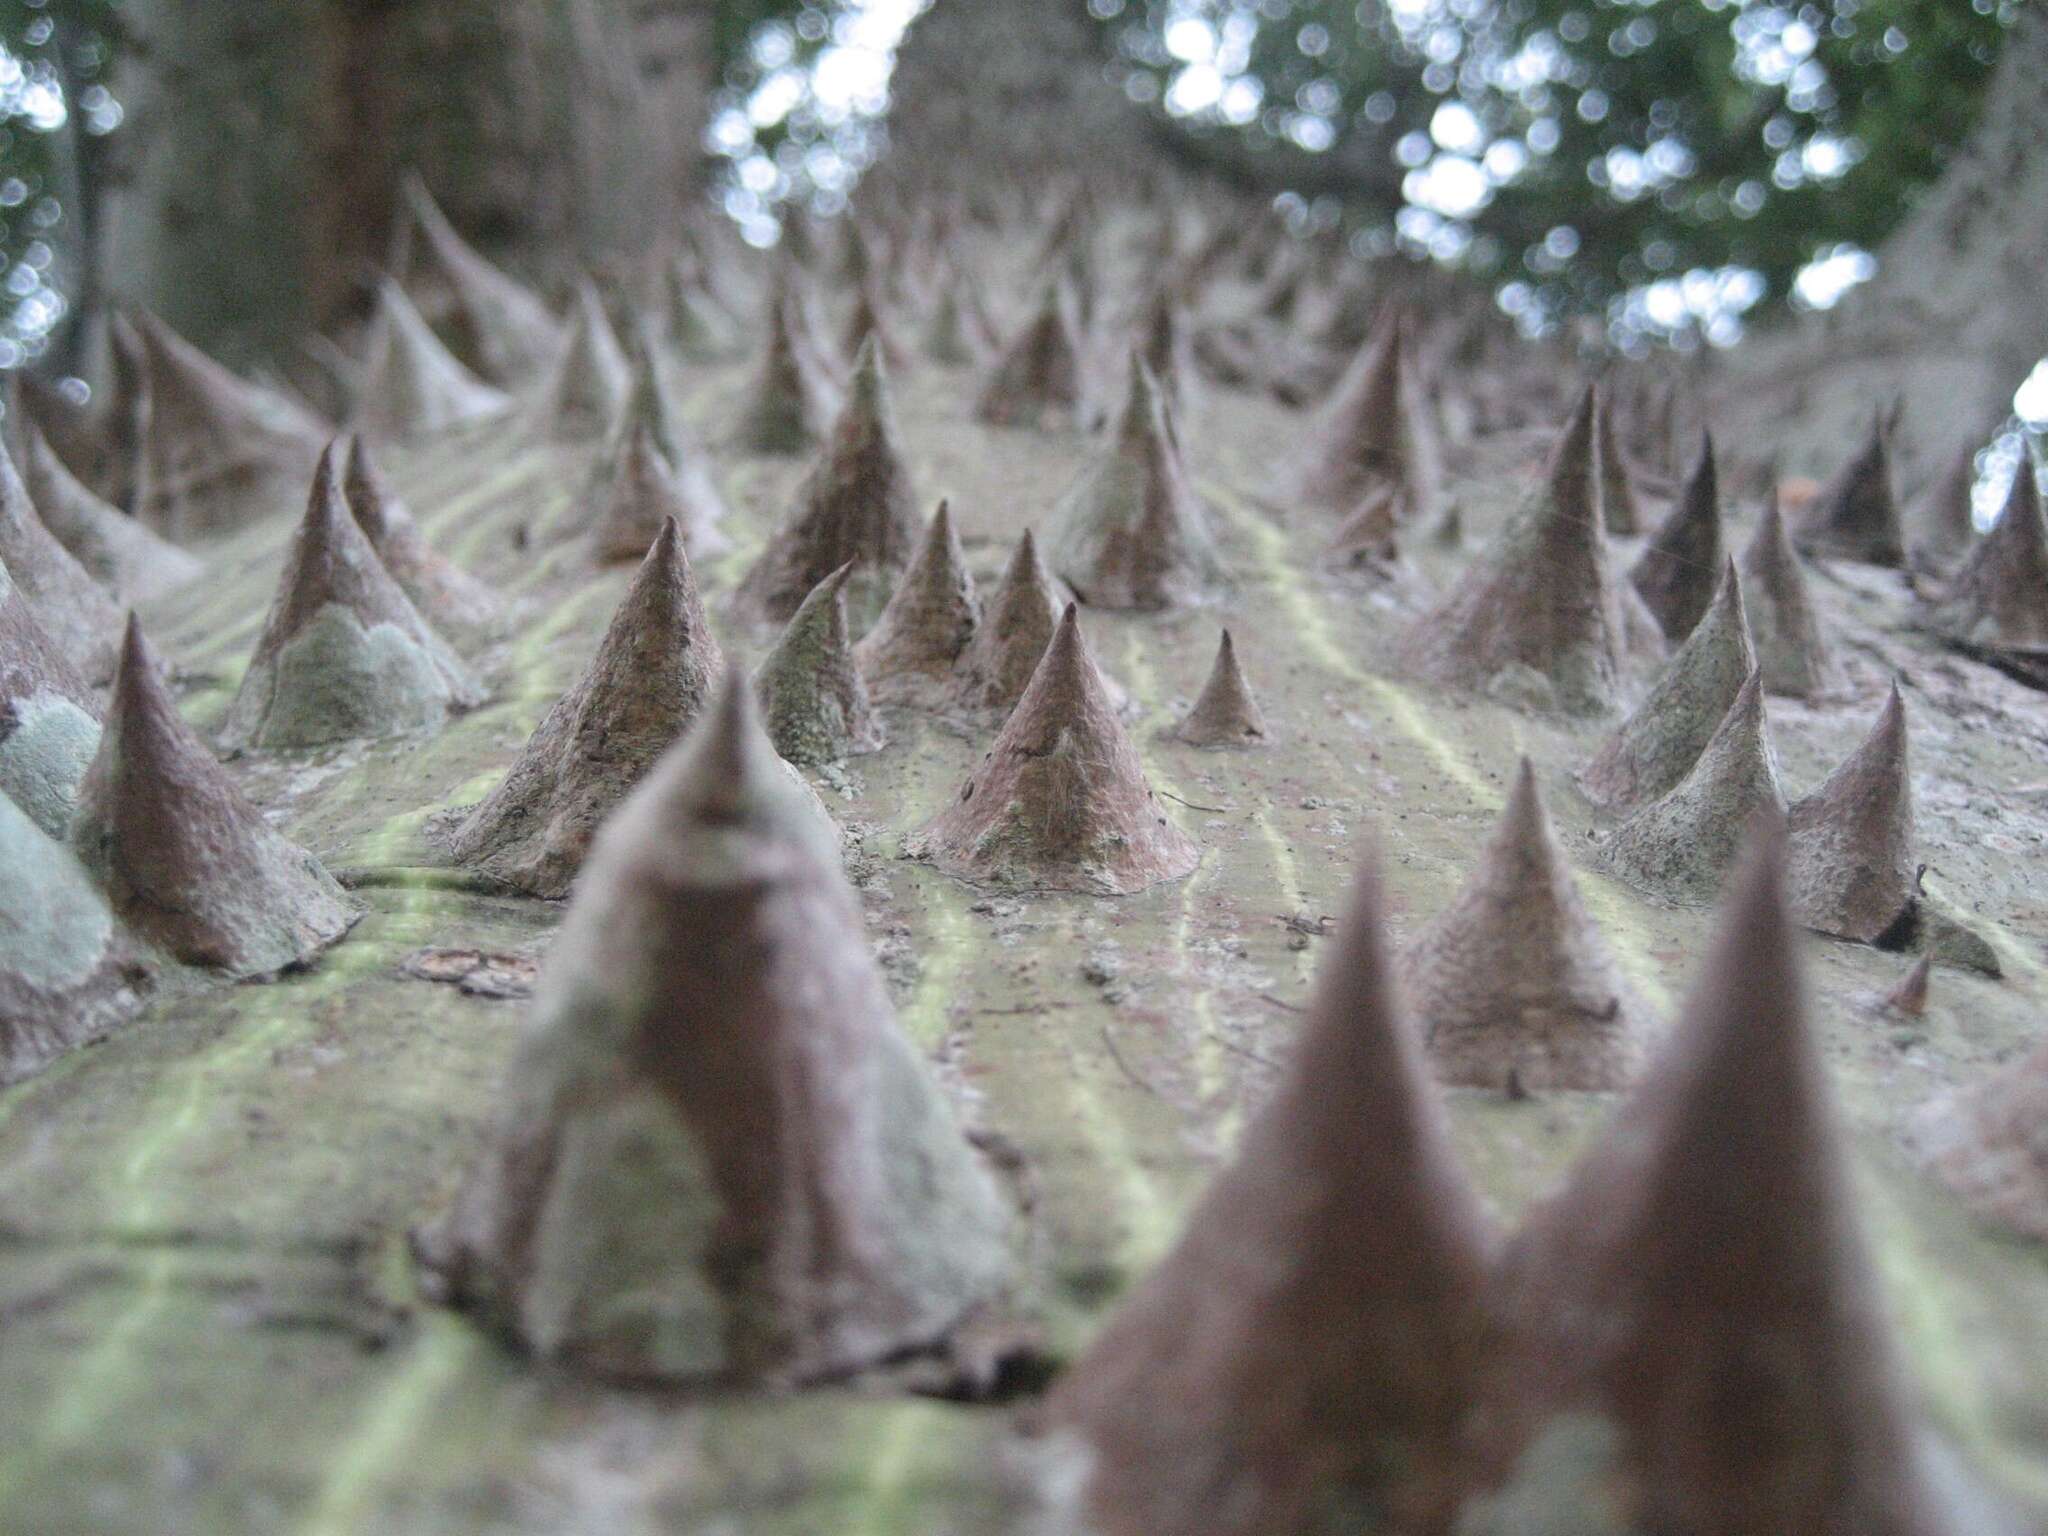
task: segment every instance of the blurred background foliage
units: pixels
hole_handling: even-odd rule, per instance
[[[123,112],[110,87],[122,32],[117,0],[0,0],[0,367],[12,367],[36,353],[79,295],[87,245],[97,238],[97,212],[104,185],[104,140],[120,126]]]
[[[1822,308],[1875,269],[1869,254],[1968,132],[2015,0],[1166,0],[1084,0],[1102,27],[1106,68],[1127,93],[1171,121],[1190,161],[1271,190],[1297,224],[1342,227],[1362,252],[1401,249],[1473,270],[1497,282],[1503,305],[1535,331],[1577,314],[1598,317],[1621,344],[1733,342],[1747,313],[1779,299]],[[769,240],[777,207],[793,200],[835,212],[859,167],[878,153],[890,48],[922,6],[917,0],[726,5],[719,38],[724,90],[710,146],[729,161],[722,197],[742,226]]]
[[[1187,159],[1270,193],[1300,227],[1340,227],[1362,252],[1398,249],[1475,270],[1495,283],[1503,306],[1533,330],[1592,315],[1622,344],[1732,342],[1746,315],[1779,299],[1822,308],[1872,271],[1871,251],[1965,136],[2017,0],[1078,0],[1099,22],[1104,72],[1135,100],[1172,123]],[[710,68],[719,82],[704,145],[719,166],[713,194],[752,240],[771,242],[788,207],[843,210],[861,173],[885,148],[890,73],[897,44],[930,0],[716,0]],[[125,48],[119,0],[0,0],[0,367],[35,356],[93,279],[92,249],[122,115],[116,69]]]

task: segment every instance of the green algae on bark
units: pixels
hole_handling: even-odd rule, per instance
[[[252,657],[221,730],[222,742],[234,748],[293,749],[429,729],[481,701],[483,687],[423,618],[385,566],[350,510],[340,481],[335,445],[329,445],[315,472],[307,510],[287,551],[279,584]]]
[[[71,836],[81,861],[105,893],[116,915],[156,946],[184,963],[236,977],[265,974],[306,962],[342,938],[362,912],[313,855],[271,829],[179,713],[139,625],[131,615],[103,735],[80,790]]]
[[[0,791],[0,1084],[17,1082],[65,1052],[94,1039],[136,1015],[151,988],[151,968],[141,947],[118,921],[71,851],[39,828],[8,795]]]
[[[753,715],[747,681],[735,672],[689,738],[663,757],[601,834],[544,973],[528,1037],[506,1080],[497,1128],[445,1220],[421,1235],[422,1258],[453,1300],[477,1309],[534,1355],[612,1378],[800,1383],[836,1377],[941,1343],[975,1311],[998,1298],[1010,1275],[1009,1214],[924,1065],[898,1027],[835,847],[789,782]]]
[[[101,709],[92,691],[42,627],[33,604],[14,583],[4,559],[0,559],[0,788],[45,833],[61,842],[67,835],[78,784],[99,742]]]
[[[787,762],[802,766],[821,766],[879,750],[886,743],[885,731],[872,709],[857,652],[849,637],[844,590],[853,568],[850,563],[831,573],[805,598],[754,675],[753,686],[759,699],[763,728],[778,754]]]

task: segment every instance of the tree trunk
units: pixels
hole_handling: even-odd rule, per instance
[[[1876,409],[1900,398],[1904,403],[1897,449],[1907,479],[1923,478],[1963,441],[1983,442],[2011,413],[2011,394],[2048,349],[2048,305],[2041,297],[2041,273],[2048,268],[2048,151],[2041,133],[2043,82],[2048,80],[2048,6],[2029,5],[2014,23],[1975,133],[1908,218],[1879,249],[1879,274],[1831,311],[1757,333],[1715,368],[1710,386],[1711,417],[1732,445],[1775,446],[1781,470],[1824,472],[1840,462]]]
[[[175,326],[238,357],[283,348],[304,322],[303,281],[309,236],[298,195],[306,184],[302,122],[310,111],[311,86],[303,49],[317,5],[314,0],[280,0],[262,7],[220,6],[201,0],[150,0],[133,14],[134,42],[124,77],[131,183],[125,188],[111,238],[120,297],[157,309]]]
[[[89,374],[94,370],[92,323],[103,309],[107,275],[104,208],[106,193],[112,179],[107,138],[88,131],[87,114],[75,106],[85,85],[77,70],[78,22],[61,8],[49,18],[56,32],[50,54],[58,71],[65,97],[73,106],[53,145],[60,202],[66,211],[68,230],[59,245],[61,284],[70,304],[67,319],[54,337],[42,366],[50,375]]]
[[[223,6],[211,0],[147,0],[134,17],[141,42],[129,87],[137,165],[116,238],[116,264],[131,296],[233,359],[280,354],[306,327],[328,324],[358,296],[363,275],[386,257],[401,173],[417,168],[463,231],[491,253],[538,276],[559,277],[591,253],[649,241],[674,222],[692,181],[709,81],[708,0],[276,0],[262,7]],[[659,70],[659,87],[644,90],[643,74]]]
[[[1097,181],[1128,194],[1142,171],[1170,163],[1155,134],[1149,112],[1128,98],[1111,76],[1101,28],[1089,18],[1084,0],[939,0],[911,27],[900,51],[893,84],[887,174],[970,193],[1002,192],[1054,180]]]

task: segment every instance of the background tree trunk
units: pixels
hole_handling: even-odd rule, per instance
[[[306,327],[327,324],[355,298],[364,272],[385,258],[401,172],[417,168],[460,228],[488,251],[537,277],[560,277],[587,254],[652,240],[673,224],[692,186],[709,80],[709,0],[280,0],[259,7],[223,6],[212,0],[146,0],[134,17],[139,43],[128,86],[136,166],[116,233],[115,265],[126,293],[231,359],[280,354]]]
[[[1133,191],[1142,171],[1169,163],[1147,109],[1131,101],[1111,77],[1103,29],[1089,18],[1084,0],[939,0],[912,26],[901,47],[893,84],[887,173],[922,182],[943,181],[963,192],[1001,191],[1047,177],[1103,182],[1105,190]]]
[[[2048,269],[2048,154],[2042,135],[2042,107],[2048,80],[2048,6],[2028,5],[2011,30],[1978,127],[1938,182],[1878,252],[1879,273],[1832,311],[1761,330],[1718,363],[1710,376],[1711,420],[1738,451],[1748,442],[1776,448],[1782,470],[1825,472],[1838,464],[1877,408],[1899,397],[1904,401],[1898,449],[1907,479],[1923,479],[1964,440],[1981,442],[2009,416],[2014,389],[2048,351],[2048,304],[2042,296],[2042,272]]]

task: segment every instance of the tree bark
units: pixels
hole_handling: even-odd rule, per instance
[[[2041,273],[2048,268],[2048,143],[2040,133],[2044,83],[2048,78],[2048,6],[2028,5],[2012,26],[1976,131],[1917,207],[1880,248],[1878,274],[1831,311],[1761,330],[1721,361],[1710,374],[1709,403],[1715,427],[1739,450],[1748,443],[1774,450],[1782,471],[1826,472],[1841,462],[1878,408],[1904,401],[1895,450],[1906,480],[1924,479],[1964,441],[1981,443],[2010,416],[2013,391],[2048,351],[2048,304],[2041,299]]]
[[[304,329],[328,324],[357,298],[364,275],[386,257],[402,172],[417,168],[463,232],[492,254],[537,277],[560,277],[593,253],[652,240],[676,220],[693,181],[709,84],[710,0],[277,0],[251,8],[209,0],[149,0],[136,8],[137,62],[127,85],[137,163],[116,233],[115,266],[131,296],[232,360],[280,355]]]
[[[1149,111],[1129,99],[1112,77],[1100,27],[1088,17],[1085,0],[939,0],[912,26],[901,47],[893,82],[888,175],[968,193],[1011,190],[1050,180],[1100,182],[1106,190],[1130,193],[1147,173],[1179,160],[1160,145]]]

